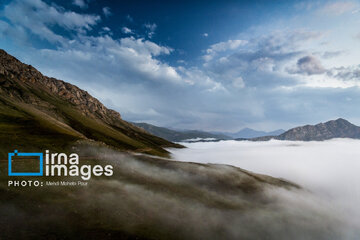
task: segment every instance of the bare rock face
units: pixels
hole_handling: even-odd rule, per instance
[[[276,139],[285,140],[290,140],[311,141],[320,141],[335,138],[349,138],[360,139],[360,127],[352,124],[345,119],[339,118],[339,119],[313,125],[308,125],[295,128],[291,129],[280,135],[276,137]]]
[[[267,141],[273,139],[281,140],[300,141],[321,141],[336,138],[345,138],[360,139],[360,127],[357,126],[344,119],[340,118],[338,119],[329,121],[324,123],[320,123],[315,125],[307,125],[293,128],[277,136],[268,136],[250,139],[253,141]]]
[[[117,123],[115,122],[122,119],[119,113],[113,110],[106,108],[100,101],[93,97],[86,91],[82,90],[76,86],[69,83],[42,75],[40,72],[30,65],[25,64],[21,62],[14,57],[8,54],[3,50],[0,49],[0,84],[2,87],[0,91],[4,91],[11,96],[32,104],[39,104],[36,98],[30,94],[23,94],[15,88],[12,87],[11,79],[12,80],[18,79],[25,84],[39,85],[43,87],[42,89],[47,90],[49,93],[54,94],[71,103],[83,113],[84,115],[92,117],[99,118],[103,121],[112,124]]]

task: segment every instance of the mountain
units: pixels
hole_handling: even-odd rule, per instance
[[[8,54],[4,50],[0,50],[0,152],[1,156],[14,149],[18,148],[24,151],[49,149],[54,150],[62,150],[76,143],[83,143],[94,142],[108,145],[123,151],[140,152],[167,157],[168,153],[163,147],[181,147],[159,137],[154,136],[139,128],[123,120],[118,112],[107,108],[98,100],[85,91],[72,84],[43,75],[32,66],[25,64]]]
[[[360,139],[360,127],[357,126],[344,119],[340,118],[339,119],[313,125],[307,125],[293,128],[277,136],[272,136],[262,137],[251,139],[257,141],[264,141],[272,139],[284,140],[299,141],[321,141],[330,139],[335,138],[347,138]]]
[[[199,141],[209,141],[224,140],[228,140],[232,138],[223,134],[216,134],[202,131],[192,130],[178,131],[180,130],[172,130],[167,128],[155,126],[147,123],[132,123],[135,125],[142,128],[148,132],[154,135],[165,139],[169,141],[179,142],[184,141],[192,142]]]
[[[353,124],[344,119],[340,118],[339,119],[313,125],[309,125],[293,128],[278,136],[275,138],[282,140],[291,140],[314,141],[320,141],[335,138],[351,138],[360,139],[360,127]]]
[[[268,132],[264,131],[259,131],[249,128],[245,128],[235,133],[223,133],[225,134],[232,137],[233,138],[241,138],[245,139],[258,137],[269,136],[276,136],[281,134],[285,132],[285,130],[281,129],[280,129],[273,131]]]

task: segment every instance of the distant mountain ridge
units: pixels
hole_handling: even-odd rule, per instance
[[[360,139],[360,127],[357,126],[342,118],[328,121],[327,122],[314,125],[307,125],[293,128],[277,136],[271,136],[261,137],[250,139],[253,141],[266,141],[272,139],[282,140],[301,141],[321,141],[336,138],[345,138]]]
[[[285,132],[285,130],[281,129],[280,129],[273,131],[268,132],[264,131],[260,131],[249,128],[244,128],[239,131],[234,133],[226,132],[220,132],[223,134],[231,137],[235,139],[238,138],[243,138],[245,139],[258,137],[269,136],[276,136],[281,134]]]
[[[151,124],[145,123],[132,123],[135,125],[142,128],[146,131],[154,135],[165,139],[169,141],[176,142],[187,141],[191,142],[198,141],[211,141],[224,140],[228,140],[232,139],[232,138],[223,134],[216,134],[203,131],[193,130],[183,130],[185,131],[178,130],[174,130],[163,127],[159,127]]]

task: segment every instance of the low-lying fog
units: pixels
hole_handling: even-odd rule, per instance
[[[339,139],[323,142],[288,142],[284,141],[256,142],[238,142],[234,141],[199,143],[186,143],[187,149],[171,150],[176,160],[192,162],[229,164],[255,172],[287,179],[301,185],[303,189],[277,179],[253,174],[235,167],[216,164],[198,164],[164,160],[142,155],[127,154],[103,147],[90,145],[78,146],[79,156],[90,156],[83,160],[83,164],[113,165],[115,174],[110,177],[92,177],[88,182],[88,187],[47,186],[36,188],[15,188],[7,186],[6,161],[0,163],[0,183],[0,239],[150,239],[168,240],[173,239],[224,239],[235,240],[239,239],[254,240],[262,239],[273,240],[358,240],[360,235],[360,193],[358,185],[360,178],[360,140]],[[70,181],[69,177],[63,177],[58,180]]]
[[[182,161],[205,163],[214,163],[227,164],[235,166],[258,173],[266,174],[275,177],[283,178],[299,184],[309,191],[323,202],[329,203],[329,207],[342,214],[345,219],[356,228],[358,229],[360,225],[360,188],[358,184],[360,183],[360,140],[344,139],[335,139],[321,142],[306,142],[284,141],[273,140],[265,142],[235,141],[229,141],[198,143],[185,143],[186,149],[171,149],[174,159]]]

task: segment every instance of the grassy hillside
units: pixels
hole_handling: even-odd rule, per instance
[[[0,239],[7,239],[74,239],[266,239],[288,239],[279,237],[281,232],[287,237],[296,236],[299,231],[316,237],[321,230],[309,224],[304,226],[302,222],[313,222],[312,217],[319,217],[319,213],[314,212],[301,218],[292,215],[292,211],[287,212],[279,209],[282,204],[290,204],[289,208],[298,208],[296,204],[286,203],[274,194],[270,195],[267,191],[281,191],[292,196],[293,192],[301,191],[298,186],[279,179],[253,173],[230,166],[189,163],[161,160],[145,156],[133,156],[100,147],[91,146],[77,149],[81,156],[88,156],[86,160],[82,157],[82,164],[110,164],[114,166],[114,175],[110,177],[95,177],[90,180],[87,187],[47,186],[36,188],[25,188],[7,187],[6,182],[6,161],[0,162]],[[79,181],[78,177],[43,177],[41,181]],[[273,230],[279,220],[285,225],[277,232]],[[28,180],[41,180],[31,176]],[[21,179],[14,176],[11,180]],[[325,221],[322,226],[328,227]]]
[[[141,129],[121,119],[119,114],[103,106],[100,102],[76,87],[55,79],[51,79],[43,76],[33,68],[21,63],[12,57],[1,52],[0,57],[0,99],[0,158],[6,157],[6,153],[16,148],[31,151],[48,149],[55,150],[65,149],[80,140],[101,142],[120,150],[125,151],[141,152],[159,156],[168,156],[168,152],[163,147],[182,147],[168,141],[152,135]],[[28,74],[28,69],[35,73]],[[53,87],[57,83],[60,87]],[[84,103],[78,103],[81,99]]]

